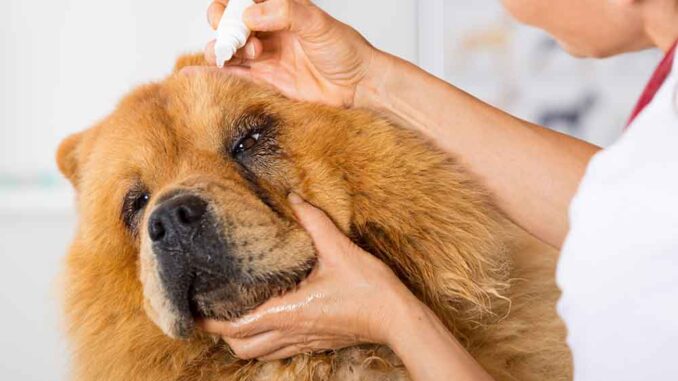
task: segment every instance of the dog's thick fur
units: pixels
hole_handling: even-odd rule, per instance
[[[363,111],[343,110],[291,101],[248,82],[212,73],[174,74],[164,81],[140,87],[125,99],[113,114],[92,129],[67,139],[59,149],[58,160],[62,172],[71,180],[78,192],[79,227],[67,261],[65,307],[68,335],[72,343],[73,379],[86,381],[125,380],[201,381],[216,380],[408,380],[406,371],[388,348],[368,345],[317,355],[301,355],[288,360],[265,363],[235,360],[225,343],[196,332],[186,340],[171,339],[158,327],[143,290],[140,254],[146,231],[141,222],[135,230],[125,226],[120,217],[121,202],[131,184],[141,178],[152,193],[152,200],[141,220],[145,223],[158,195],[178,185],[185,187],[229,177],[236,188],[245,183],[222,148],[225,130],[250,109],[262,110],[278,118],[279,135],[275,156],[256,170],[271,207],[299,233],[284,196],[292,189],[326,212],[353,240],[387,263],[411,290],[437,314],[480,363],[498,380],[565,380],[571,377],[570,355],[565,343],[565,330],[554,310],[558,294],[554,281],[555,252],[512,226],[494,207],[490,196],[458,163],[415,134]],[[266,258],[250,266],[271,274],[288,268]],[[244,203],[257,210],[260,195],[243,185]],[[281,237],[249,237],[246,231],[241,238],[275,241]],[[263,298],[285,290],[263,290]],[[194,62],[194,58],[183,58],[178,67]],[[246,210],[234,210],[247,218]],[[303,255],[289,252],[288,257]]]

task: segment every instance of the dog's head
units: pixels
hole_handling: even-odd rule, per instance
[[[162,82],[141,87],[123,100],[112,114],[92,129],[68,138],[58,151],[58,166],[76,187],[81,221],[79,240],[94,250],[104,244],[118,251],[90,255],[135,255],[132,261],[119,260],[139,272],[146,313],[169,336],[182,339],[192,335],[195,317],[230,319],[238,317],[272,297],[294,287],[309,274],[316,260],[313,242],[296,221],[287,201],[287,195],[293,190],[326,210],[343,230],[348,230],[351,212],[349,190],[336,160],[345,154],[345,134],[349,133],[350,117],[328,108],[294,102],[241,80],[210,72],[190,74],[175,74]]]

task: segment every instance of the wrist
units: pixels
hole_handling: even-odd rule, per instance
[[[431,93],[439,88],[440,83],[446,83],[427,73],[416,65],[402,59],[380,51],[375,51],[369,67],[368,73],[356,88],[354,98],[353,107],[369,109],[381,115],[399,126],[421,132],[425,134],[428,126],[437,124],[430,121],[436,116],[424,110],[430,109],[430,103],[435,103],[435,98]]]
[[[386,343],[399,357],[403,358],[413,347],[422,346],[426,346],[430,339],[434,337],[451,337],[451,335],[443,323],[430,308],[410,293],[411,298],[404,300],[397,305],[394,312],[394,319],[389,328]]]
[[[366,74],[356,87],[353,104],[354,108],[366,108],[376,110],[382,109],[387,102],[386,97],[388,93],[385,89],[387,84],[390,79],[393,68],[397,63],[398,58],[372,47],[370,60]]]
[[[392,333],[388,345],[391,350],[399,357],[413,380],[449,380],[454,379],[465,380],[492,381],[493,379],[454,336],[432,310],[420,302],[419,307],[404,312],[400,325]]]
[[[382,335],[382,343],[390,347],[396,354],[403,346],[407,346],[411,336],[416,334],[422,327],[430,325],[429,321],[430,317],[429,315],[430,309],[407,289],[407,293],[401,293],[394,298],[391,302],[392,307],[389,312],[387,324],[381,324],[381,328],[385,330]]]

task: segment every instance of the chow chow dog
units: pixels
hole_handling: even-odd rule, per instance
[[[203,62],[194,55],[179,60],[174,73],[161,82],[141,86],[123,99],[114,112],[91,129],[67,138],[58,149],[58,167],[76,188],[79,225],[66,262],[64,308],[72,355],[72,380],[226,381],[231,380],[408,380],[407,370],[386,346],[365,345],[271,362],[238,360],[223,341],[196,330],[195,318],[236,319],[274,296],[293,290],[314,268],[316,253],[311,240],[295,219],[286,197],[292,190],[326,212],[351,239],[390,266],[415,295],[428,305],[474,356],[497,380],[565,380],[571,377],[571,360],[565,341],[565,330],[554,309],[558,294],[554,281],[555,252],[514,227],[493,204],[492,198],[457,161],[415,133],[399,127],[367,111],[339,109],[287,99],[273,91],[236,78],[209,71],[188,75],[177,72],[182,66]]]

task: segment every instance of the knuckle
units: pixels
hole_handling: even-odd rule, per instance
[[[221,328],[221,334],[230,338],[237,339],[242,339],[248,336],[246,331],[242,329],[235,328],[228,326],[226,326]]]
[[[282,358],[289,358],[296,355],[304,353],[304,351],[303,346],[299,345],[300,344],[296,344],[290,346],[284,350],[280,352],[279,357]]]
[[[276,17],[288,28],[291,23],[291,18],[292,12],[293,2],[289,0],[280,0],[275,8]]]
[[[242,347],[242,345],[238,345],[234,347],[232,345],[231,348],[235,356],[240,359],[247,360],[254,358],[252,351]]]
[[[291,18],[292,13],[292,9],[293,3],[289,0],[283,0],[283,5],[280,10],[281,14],[280,15],[283,20],[289,21]]]
[[[228,336],[234,338],[238,339],[242,339],[247,337],[250,336],[248,330],[242,328],[240,329],[230,330],[224,333],[228,335]]]

